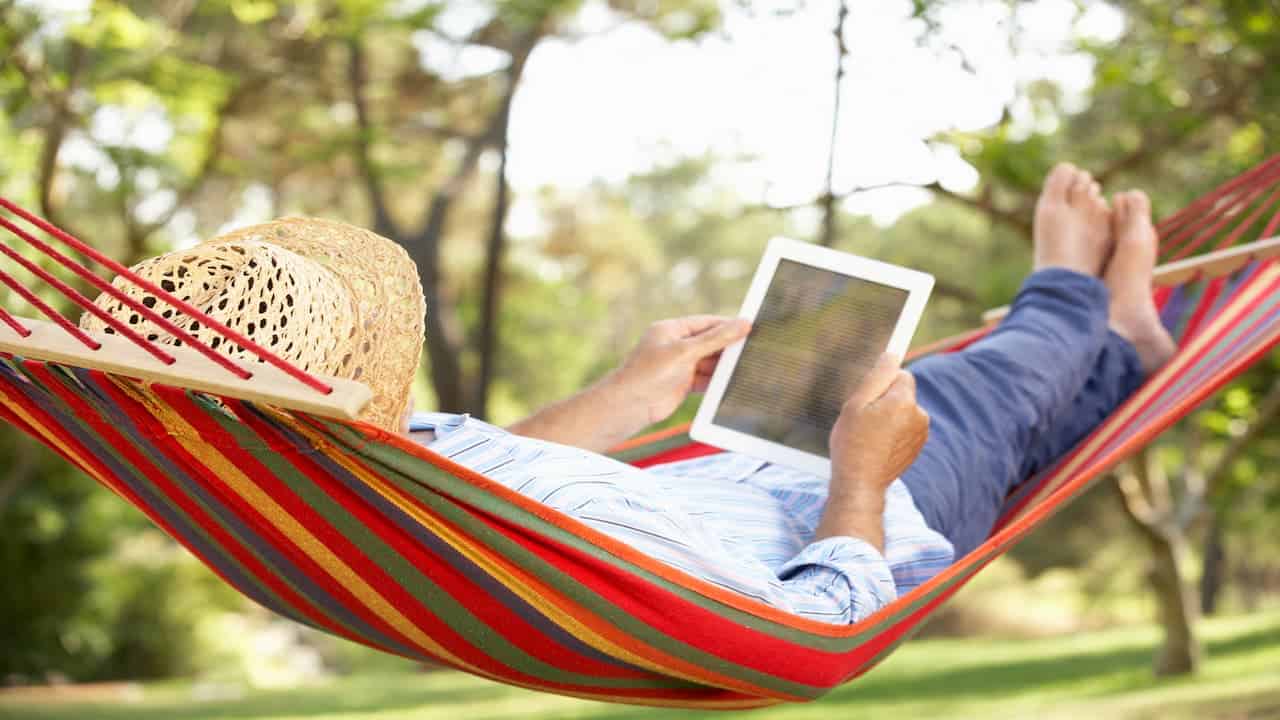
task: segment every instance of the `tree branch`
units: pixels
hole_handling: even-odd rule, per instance
[[[1189,112],[1190,121],[1183,124],[1164,122],[1145,128],[1138,146],[1094,175],[1097,182],[1104,185],[1119,174],[1140,166],[1156,155],[1163,156],[1175,147],[1185,142],[1207,124],[1221,114],[1237,115],[1250,84],[1237,82],[1221,92],[1215,101]]]
[[[489,142],[493,139],[483,134],[471,133],[460,129],[449,127],[423,119],[420,119],[407,126],[400,126],[407,130],[415,130],[427,133],[444,139],[460,141],[465,143],[476,142]]]
[[[949,190],[936,181],[924,184],[895,181],[858,186],[846,192],[833,195],[835,200],[843,200],[862,192],[895,187],[919,188],[930,191],[946,199],[983,213],[990,221],[1007,226],[1028,238],[1032,236],[1032,223],[1029,212],[1022,210],[1009,210],[996,205],[989,192],[983,191],[978,197],[972,197]],[[784,206],[766,205],[757,206],[757,209],[783,212],[811,207],[816,204],[822,203],[826,196],[825,195],[807,202]]]
[[[1184,442],[1186,456],[1181,475],[1183,493],[1178,499],[1172,515],[1172,522],[1185,532],[1193,522],[1204,510],[1207,493],[1207,485],[1203,467],[1204,430],[1200,423],[1191,418]]]
[[[1158,523],[1157,513],[1146,497],[1138,473],[1137,467],[1141,461],[1136,457],[1130,459],[1115,475],[1115,485],[1120,493],[1125,506],[1131,516],[1142,526],[1147,529],[1154,528]]]
[[[39,208],[42,215],[50,222],[69,231],[69,227],[54,199],[54,184],[57,176],[58,156],[68,131],[77,121],[68,99],[75,90],[80,77],[86,50],[81,43],[70,41],[71,52],[68,63],[66,88],[60,91],[48,86],[41,80],[38,72],[28,64],[22,54],[15,51],[10,58],[10,63],[22,74],[33,94],[39,92],[50,107],[52,116],[45,130],[38,166],[37,183]]]
[[[1277,379],[1272,385],[1259,407],[1258,415],[1241,435],[1234,437],[1216,461],[1212,469],[1206,473],[1205,486],[1209,492],[1226,478],[1234,464],[1263,432],[1272,428],[1271,423],[1280,416],[1280,379]]]
[[[383,236],[393,237],[399,234],[389,211],[382,182],[371,156],[371,146],[374,132],[365,94],[367,83],[367,68],[362,42],[358,37],[352,37],[348,44],[348,80],[356,117],[358,131],[355,141],[357,162],[373,214],[375,231]]]
[[[949,282],[936,277],[932,293],[936,296],[947,297],[959,301],[968,305],[978,305],[980,298],[972,289]]]
[[[834,190],[834,168],[838,142],[838,134],[842,95],[842,83],[845,72],[844,64],[848,54],[848,48],[843,35],[843,29],[848,13],[847,0],[840,0],[833,34],[835,38],[837,53],[833,85],[833,107],[825,181],[825,192],[819,201],[823,212],[823,219],[820,239],[820,244],[827,247],[833,247],[837,238],[837,227],[836,196]]]
[[[934,182],[921,186],[947,199],[979,211],[994,223],[1003,224],[1015,230],[1027,238],[1031,238],[1033,228],[1032,221],[1025,213],[1001,208],[995,204],[987,193],[975,198],[963,195],[947,189],[938,182]]]

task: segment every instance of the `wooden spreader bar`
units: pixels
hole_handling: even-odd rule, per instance
[[[137,345],[115,334],[92,332],[86,333],[101,346],[96,350],[90,349],[53,323],[19,316],[17,321],[31,333],[24,337],[7,324],[0,324],[0,351],[7,354],[72,366],[99,370],[113,374],[301,411],[321,416],[354,420],[372,397],[371,390],[361,382],[316,375],[333,389],[325,395],[299,382],[281,370],[265,362],[242,361],[252,368],[252,377],[246,380],[235,377],[200,353],[185,347],[166,346],[165,351],[176,360],[168,365]]]
[[[1229,274],[1254,261],[1280,256],[1280,236],[1278,236],[1220,250],[1158,266],[1154,269],[1153,282],[1157,287],[1177,286],[1202,278],[1211,278]],[[982,316],[983,322],[989,324],[997,322],[1009,313],[1009,306],[1003,306],[985,311]]]

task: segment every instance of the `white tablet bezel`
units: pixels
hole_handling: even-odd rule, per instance
[[[741,317],[754,321],[781,260],[787,260],[908,291],[908,296],[886,349],[900,356],[905,356],[934,284],[934,277],[930,274],[783,237],[770,240],[750,286],[740,312]],[[724,349],[689,431],[693,440],[727,450],[739,452],[784,466],[825,476],[831,475],[829,458],[714,424],[714,418],[748,337]]]

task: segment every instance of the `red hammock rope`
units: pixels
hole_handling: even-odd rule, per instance
[[[23,338],[31,336],[31,331],[21,324],[9,313],[0,306],[0,320],[12,328]]]
[[[1233,221],[1250,204],[1267,190],[1270,183],[1280,176],[1280,172],[1275,172],[1261,182],[1265,183],[1252,188],[1242,198],[1212,215],[1207,215],[1205,219],[1213,221],[1213,223],[1195,233],[1180,249],[1166,259],[1175,260],[1185,258],[1200,249]],[[1253,220],[1263,212],[1272,198],[1268,198],[1261,203],[1254,213],[1236,228],[1237,233],[1251,225]],[[1169,243],[1174,244],[1178,243],[1178,238],[1170,238]],[[1227,241],[1225,240],[1216,247],[1224,247]]]
[[[101,319],[123,336],[130,340],[166,364],[171,365],[176,361],[171,355],[145,339],[135,331],[100,308],[78,291],[44,269],[24,257],[6,244],[0,244],[0,252],[12,259],[29,272],[43,280],[63,294]],[[7,220],[0,218],[0,225],[18,233],[22,232],[10,224]]]
[[[264,361],[326,396],[332,392],[331,386],[214,319],[66,232],[0,196],[0,206],[138,286],[161,301],[201,323],[227,340],[248,350]],[[252,378],[251,372],[175,325],[104,280],[84,265],[67,256],[4,218],[0,218],[0,225],[38,250],[176,337],[183,342],[242,379]],[[0,275],[0,281],[8,285],[75,337],[95,350],[97,344],[63,316],[7,275]],[[140,337],[130,339],[167,363],[174,360],[148,340]],[[57,288],[78,306],[92,312],[95,305],[81,294],[67,295],[68,285]],[[25,337],[30,333],[6,313],[0,318]]]
[[[74,338],[92,350],[97,350],[102,346],[72,323],[7,272],[0,271],[0,282],[9,287],[21,296],[30,304],[61,327]]]
[[[1193,203],[1157,225],[1157,230],[1162,240],[1161,244],[1168,254],[1163,258],[1167,261],[1181,259],[1188,256],[1210,239],[1259,196],[1280,180],[1280,154],[1267,160]],[[1261,208],[1236,229],[1247,228],[1257,217]],[[1231,236],[1218,245],[1222,248],[1235,240],[1235,236]],[[1273,200],[1274,196],[1261,203],[1263,209]],[[1265,230],[1260,237],[1268,237]]]
[[[1257,182],[1258,178],[1280,165],[1280,154],[1267,159],[1249,170],[1224,183],[1209,193],[1200,197],[1182,209],[1157,223],[1158,234],[1163,238],[1168,238],[1188,220],[1197,221],[1202,219],[1207,215],[1212,216],[1217,213],[1205,212],[1216,205],[1225,197],[1246,186],[1250,186]]]

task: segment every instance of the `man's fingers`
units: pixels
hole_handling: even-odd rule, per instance
[[[848,399],[848,403],[860,408],[870,404],[883,395],[892,385],[899,371],[901,360],[899,356],[886,352],[880,356],[876,363],[863,379]]]
[[[897,370],[887,390],[877,399],[872,401],[871,405],[889,405],[899,407],[915,406],[915,378],[911,373],[905,370]]]
[[[700,359],[697,364],[695,370],[699,374],[709,375],[713,373],[717,365],[722,354],[721,352],[716,352]]]
[[[719,325],[714,326],[688,338],[688,347],[701,357],[717,353],[733,343],[745,337],[750,331],[751,323],[743,318],[724,319]]]
[[[712,329],[731,319],[726,316],[710,314],[698,314],[680,317],[668,322],[678,323],[684,337],[692,337]]]

